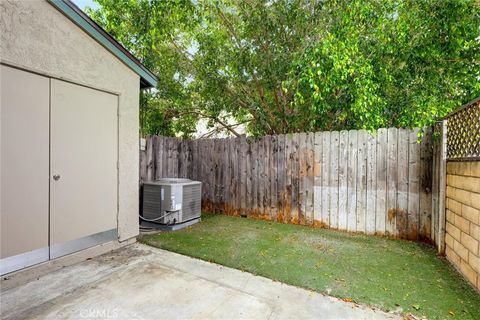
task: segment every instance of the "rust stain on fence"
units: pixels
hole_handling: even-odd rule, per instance
[[[408,211],[402,208],[389,208],[387,213],[388,221],[390,225],[395,227],[395,232],[394,236],[404,239],[412,240],[416,240],[420,238],[420,236],[417,228],[417,224],[410,221],[408,221]]]
[[[318,228],[330,228],[329,225],[328,225],[322,221],[318,220],[313,220],[313,222],[312,226]]]
[[[271,221],[272,219],[270,214],[263,212],[259,210],[251,210],[249,213],[248,217],[255,218],[255,219]]]
[[[396,217],[396,224],[397,236],[400,238],[406,238],[408,237],[407,230],[407,212],[405,209],[401,208],[397,208],[396,211],[397,212]]]
[[[417,240],[419,237],[417,226],[415,223],[408,221],[407,227],[407,231],[406,238],[409,240]]]
[[[215,212],[215,204],[210,201],[206,199],[202,199],[202,210],[204,211]]]
[[[387,216],[388,218],[388,222],[391,224],[393,224],[395,220],[396,214],[396,210],[395,208],[391,208],[389,209],[388,210]]]
[[[285,218],[284,218],[286,222],[291,220],[292,212],[291,214],[292,208],[291,210],[292,200],[292,186],[290,185],[286,188],[287,190],[285,208]]]
[[[285,221],[285,207],[284,202],[285,196],[285,192],[281,191],[278,194],[278,199],[277,212],[276,221],[279,222],[284,223]]]

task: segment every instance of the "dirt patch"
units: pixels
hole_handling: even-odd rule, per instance
[[[120,266],[126,264],[136,261],[138,257],[148,255],[145,251],[139,250],[132,246],[126,246],[126,247],[99,256],[94,259],[91,259],[92,263],[96,263],[102,265],[106,263],[110,263],[114,267]]]

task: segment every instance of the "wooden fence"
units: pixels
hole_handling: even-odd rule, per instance
[[[163,177],[183,177],[202,181],[202,206],[204,210],[236,215],[243,215],[289,223],[320,226],[350,231],[393,236],[410,239],[432,239],[432,232],[435,228],[432,222],[432,136],[430,128],[424,128],[425,132],[418,143],[418,129],[412,130],[391,128],[379,130],[373,135],[363,130],[303,133],[262,137],[254,140],[244,137],[220,139],[181,140],[176,138],[154,136],[147,139],[146,150],[141,152],[140,175],[142,182]]]

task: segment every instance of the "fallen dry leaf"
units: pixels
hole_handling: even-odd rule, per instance
[[[412,306],[415,310],[419,310],[420,309],[420,305],[418,304],[413,304]]]

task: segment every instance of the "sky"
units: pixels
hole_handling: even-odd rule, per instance
[[[84,11],[85,11],[85,7],[87,7],[87,6],[94,9],[98,8],[99,6],[97,3],[92,0],[73,0],[73,4],[74,2],[78,7]]]

